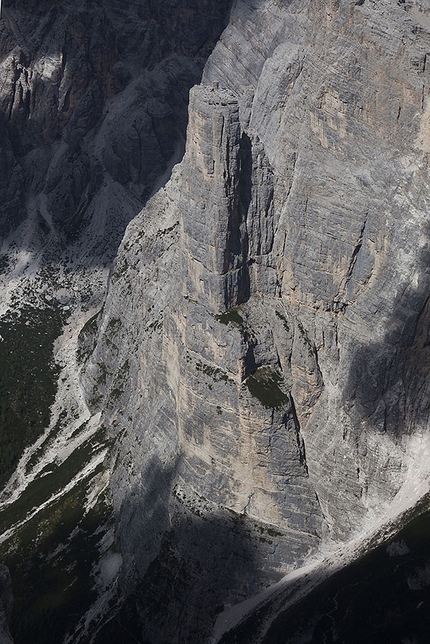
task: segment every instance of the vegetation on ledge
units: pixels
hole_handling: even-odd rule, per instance
[[[279,386],[282,381],[282,376],[278,371],[271,367],[261,367],[246,379],[246,384],[251,394],[260,401],[263,406],[267,408],[277,409],[289,402],[289,398],[288,394],[284,393]]]

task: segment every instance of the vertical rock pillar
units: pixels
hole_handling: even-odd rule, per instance
[[[186,155],[183,166],[184,175],[181,213],[182,223],[182,267],[186,282],[186,293],[213,311],[222,311],[243,302],[248,296],[246,257],[247,253],[247,239],[245,222],[246,214],[241,206],[239,184],[241,180],[243,160],[238,100],[233,93],[225,89],[196,86],[191,90]]]

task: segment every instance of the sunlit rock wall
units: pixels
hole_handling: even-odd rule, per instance
[[[186,154],[169,181],[128,228],[115,265],[96,346],[83,382],[117,440],[117,458],[112,481],[118,516],[117,539],[136,576],[155,583],[157,566],[172,559],[190,572],[164,596],[167,606],[185,605],[184,588],[213,588],[208,624],[214,617],[216,602],[232,603],[300,562],[326,539],[346,540],[387,508],[407,477],[414,476],[414,459],[424,444],[428,428],[428,330],[429,84],[427,52],[430,41],[430,12],[422,2],[285,1],[251,0],[235,2],[229,25],[205,67],[203,85],[191,91]],[[178,638],[173,617],[159,625],[151,598],[142,589],[139,602],[148,638]],[[215,579],[223,557],[211,548],[218,537],[230,553],[231,577]],[[188,614],[180,624],[185,633],[207,632]],[[129,362],[122,390],[116,384],[124,362]],[[234,534],[232,520],[242,524],[232,546],[226,535]],[[209,571],[212,585],[198,575],[203,563]]]

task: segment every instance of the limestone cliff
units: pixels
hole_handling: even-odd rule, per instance
[[[430,12],[424,2],[326,0],[237,0],[229,24],[204,69],[203,84],[191,90],[186,155],[168,183],[129,226],[114,266],[96,345],[83,383],[116,441],[116,460],[111,483],[116,504],[118,545],[125,557],[124,578],[136,575],[136,604],[145,637],[154,641],[205,641],[218,606],[234,603],[295,566],[329,542],[351,539],[387,510],[406,485],[418,485],[428,474],[422,455],[428,443],[428,330],[429,82],[427,53],[430,42]],[[157,615],[168,606],[168,617],[161,623]]]
[[[300,636],[303,623],[290,621],[293,605],[340,567],[361,556],[428,506],[429,273],[428,269],[430,8],[424,0],[235,0],[227,27],[205,63],[228,18],[232,2],[205,0],[80,0],[4,1],[0,32],[0,332],[2,367],[0,385],[2,489],[0,493],[0,556],[10,566],[16,604],[11,624],[17,644],[38,637],[38,643],[139,641],[161,643],[272,642]],[[427,541],[402,580],[413,594],[407,605],[416,617],[425,598],[429,566]],[[343,616],[336,597],[350,582],[333,580],[330,614]],[[306,626],[308,639],[324,611],[317,604]],[[336,631],[332,617],[320,630],[326,638]],[[396,556],[407,547],[401,541],[389,549]],[[7,614],[11,597],[5,591],[1,598]],[[108,268],[130,219],[113,267]]]

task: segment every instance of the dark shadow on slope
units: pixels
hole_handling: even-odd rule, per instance
[[[8,620],[13,601],[10,576],[8,569],[4,566],[0,564],[0,639],[3,644],[12,644],[9,631]]]
[[[145,491],[132,495],[123,519],[129,523],[129,532],[123,527],[122,551],[127,566],[141,552],[151,561],[141,581],[136,583],[132,593],[112,604],[97,635],[74,636],[72,641],[99,644],[166,644],[202,644],[210,642],[214,621],[225,607],[257,592],[270,577],[263,578],[268,559],[251,529],[249,518],[226,511],[212,512],[207,501],[201,497],[187,498],[175,485],[173,497],[169,499],[177,467],[166,468],[154,457],[148,466]],[[430,578],[430,511],[418,516],[426,506],[422,506],[388,546],[381,546],[324,582],[302,601],[286,611],[284,607],[288,592],[278,594],[221,639],[222,644],[291,644],[295,643],[392,644],[426,644],[429,624]],[[95,598],[91,568],[101,539],[100,516],[92,516],[81,522],[82,504],[86,496],[85,485],[77,495],[64,499],[52,512],[45,510],[42,519],[53,527],[36,547],[34,543],[35,526],[28,525],[24,533],[26,550],[12,554],[17,569],[22,569],[23,577],[13,579],[16,601],[13,619],[15,644],[58,644],[74,627]],[[127,574],[122,581],[124,589],[129,590],[130,578]],[[52,557],[61,542],[70,545]],[[65,589],[61,584],[77,577],[73,584]],[[67,541],[73,531],[75,540]]]
[[[273,614],[273,605],[257,611],[240,625],[222,638],[222,644],[317,644],[403,644],[427,644],[430,625],[429,603],[430,599],[430,510],[412,520],[390,542],[380,546],[334,575],[315,589],[304,599],[288,610],[282,610],[282,602]],[[264,637],[264,628],[272,621]]]
[[[255,593],[263,586],[277,579],[276,573],[270,571],[270,555],[275,547],[273,538],[262,529],[257,532],[253,521],[248,517],[216,506],[192,491],[185,493],[174,481],[176,467],[167,472],[154,457],[145,476],[146,490],[129,498],[120,514],[120,548],[125,559],[136,561],[136,567],[141,569],[134,591],[126,597],[119,609],[114,608],[95,638],[95,644],[105,644],[141,642],[147,644],[202,644],[210,639],[215,619],[227,604],[234,604]]]
[[[241,247],[242,263],[240,285],[238,296],[238,304],[242,303],[248,300],[250,295],[249,256],[249,244],[248,233],[246,230],[246,221],[252,198],[252,175],[253,171],[252,162],[252,146],[251,141],[247,134],[243,133],[241,138],[240,147],[240,168],[239,183],[238,206],[239,224],[238,228],[241,234]]]
[[[158,557],[151,565],[140,586],[137,595],[137,605],[142,619],[144,639],[156,644],[166,641],[189,643],[207,641],[215,618],[223,609],[226,602],[234,603],[256,591],[261,577],[259,556],[246,519],[237,516],[235,521],[220,514],[184,517],[164,537]]]
[[[430,514],[428,497],[405,521],[406,525],[394,538],[365,555],[318,586],[305,598],[285,611],[285,603],[301,591],[301,582],[292,589],[278,592],[219,640],[223,644],[327,644],[337,642],[344,644],[409,644],[426,644],[428,640],[430,588]],[[246,534],[245,517],[241,528],[236,531],[226,522],[213,522],[207,523],[189,518],[180,524],[176,524],[164,535],[159,554],[151,564],[141,584],[116,617],[105,625],[97,640],[97,644],[122,641],[128,644],[137,641],[145,644],[178,643],[200,644],[211,641],[212,623],[225,606],[225,598],[231,590],[230,598],[232,605],[241,600],[237,588],[245,589],[248,579],[260,571],[262,560],[259,555],[253,556],[252,540]],[[304,582],[313,584],[312,573],[307,573]]]
[[[5,135],[1,140],[9,142],[3,150],[3,174],[9,181],[0,183],[0,201],[7,206],[0,211],[0,235],[5,236],[24,218],[25,202],[28,195],[45,195],[41,216],[62,240],[63,246],[92,232],[89,228],[95,205],[106,210],[103,200],[119,205],[105,224],[114,251],[128,222],[142,207],[161,176],[165,175],[183,152],[187,119],[188,92],[191,86],[199,82],[204,64],[227,22],[232,0],[193,0],[185,2],[159,2],[144,0],[128,3],[112,0],[70,3],[65,1],[12,0],[4,7],[0,30],[0,59],[12,54],[8,75],[10,89],[0,104],[0,126]],[[115,184],[124,191],[108,191]],[[49,217],[42,211],[46,205]]]
[[[430,333],[430,282],[429,278],[430,252],[426,249],[416,258],[420,275],[417,281],[419,288],[408,284],[395,304],[383,342],[376,342],[366,345],[358,344],[354,352],[347,381],[345,383],[343,404],[348,411],[356,414],[369,423],[369,427],[378,432],[387,432],[395,438],[405,433],[412,433],[416,427],[427,425],[430,411]]]
[[[224,271],[227,276],[226,287],[224,293],[224,304],[227,310],[245,302],[249,299],[250,293],[248,234],[246,226],[248,210],[251,202],[252,194],[252,148],[251,141],[246,133],[242,133],[238,157],[237,172],[237,184],[228,219],[228,241],[224,256]]]
[[[11,573],[14,601],[11,612],[10,625],[14,644],[57,644],[62,641],[69,630],[75,629],[80,618],[96,600],[97,594],[92,571],[100,556],[100,545],[105,533],[105,524],[111,520],[111,508],[101,499],[89,510],[87,503],[88,496],[94,489],[94,482],[84,478],[79,484],[45,508],[19,530],[12,539],[13,548],[10,540],[0,545],[1,560],[8,563]],[[31,502],[24,494],[19,503]],[[67,475],[67,462],[61,474]],[[92,474],[97,475],[101,470],[101,465]]]

